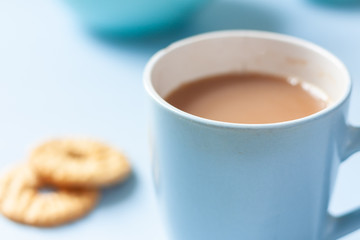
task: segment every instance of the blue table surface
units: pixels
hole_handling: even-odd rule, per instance
[[[259,29],[289,34],[309,40],[326,48],[343,60],[351,72],[354,82],[349,118],[352,123],[360,125],[360,6],[333,7],[325,4],[319,4],[309,0],[284,0],[214,1],[193,17],[188,24],[170,33],[161,36],[137,40],[124,40],[113,42],[96,37],[83,30],[78,24],[74,15],[61,0],[0,0],[0,107],[1,111],[0,138],[0,170],[16,162],[25,160],[29,151],[33,145],[46,139],[57,136],[89,136],[102,139],[125,151],[131,161],[135,174],[129,181],[122,185],[105,190],[99,206],[84,219],[62,227],[50,229],[40,229],[17,224],[0,216],[0,239],[10,240],[33,239],[41,240],[56,239],[122,239],[141,240],[146,239],[167,240],[158,212],[150,174],[147,134],[148,128],[146,105],[146,96],[142,86],[142,73],[144,66],[151,55],[161,48],[176,40],[202,32],[225,29]],[[329,209],[333,214],[340,214],[360,206],[360,155],[355,155],[341,166],[334,194]],[[342,239],[349,240],[360,239],[360,230]]]

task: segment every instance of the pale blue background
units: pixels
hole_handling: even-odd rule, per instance
[[[142,84],[142,70],[149,57],[156,51],[175,40],[198,33],[214,30],[241,28],[266,30],[289,34],[310,40],[330,50],[343,60],[348,67],[354,79],[354,86],[350,109],[350,122],[360,125],[360,3],[356,6],[336,8],[306,0],[289,0],[215,1],[201,11],[184,27],[175,32],[159,37],[134,41],[130,40],[111,42],[94,37],[85,32],[77,25],[73,14],[61,0],[0,0],[0,169],[15,162],[25,159],[29,149],[37,142],[55,136],[91,136],[105,140],[124,150],[133,164],[135,175],[124,185],[105,191],[100,206],[86,218],[73,224],[53,229],[39,229],[16,224],[0,216],[0,239],[12,240],[17,239],[99,239],[162,240],[166,239],[157,211],[149,167],[149,158],[147,142],[147,128],[146,99]],[[335,215],[360,206],[360,155],[355,155],[341,167],[339,177],[330,209]],[[355,240],[360,238],[360,230],[342,239],[347,240]]]

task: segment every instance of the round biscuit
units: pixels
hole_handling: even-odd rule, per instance
[[[30,156],[30,164],[37,174],[46,182],[53,185],[71,188],[96,188],[111,185],[122,181],[128,177],[131,172],[131,168],[126,158],[122,153],[111,147],[103,143],[87,139],[56,139],[44,143],[33,150]]]
[[[76,220],[84,216],[92,210],[98,202],[99,192],[95,190],[73,189],[71,190],[59,188],[51,192],[44,193],[40,191],[45,185],[36,175],[30,167],[26,165],[22,165],[15,168],[3,176],[0,182],[1,194],[0,211],[3,215],[12,220],[20,223],[42,227],[48,227],[60,225]]]

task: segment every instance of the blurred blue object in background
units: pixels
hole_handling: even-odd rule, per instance
[[[111,37],[126,36],[136,36],[148,34],[169,29],[185,21],[193,13],[203,5],[211,0],[65,0],[73,9],[78,18],[86,28],[95,33]]]
[[[327,5],[333,7],[360,7],[360,0],[312,0],[310,1],[315,2],[321,4]]]

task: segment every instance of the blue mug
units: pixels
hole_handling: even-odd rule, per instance
[[[237,239],[254,240],[327,240],[336,239],[353,231],[360,227],[360,211],[354,211],[339,217],[332,216],[327,212],[329,200],[333,191],[339,165],[355,152],[360,150],[360,128],[348,125],[347,116],[351,86],[350,76],[345,66],[332,54],[320,47],[306,41],[285,35],[256,31],[221,31],[192,37],[175,43],[154,55],[147,65],[144,74],[144,82],[151,104],[151,143],[154,179],[161,209],[163,213],[169,234],[169,240],[233,240]],[[329,95],[331,102],[327,108],[312,115],[291,121],[267,124],[239,124],[215,121],[191,115],[172,106],[164,100],[164,96],[182,84],[206,76],[225,73],[242,71],[257,72],[288,76],[296,76],[318,86]]]
[[[169,28],[182,22],[197,9],[210,0],[65,0],[71,6],[81,22],[91,31],[105,35],[116,36],[133,36],[147,34]]]

